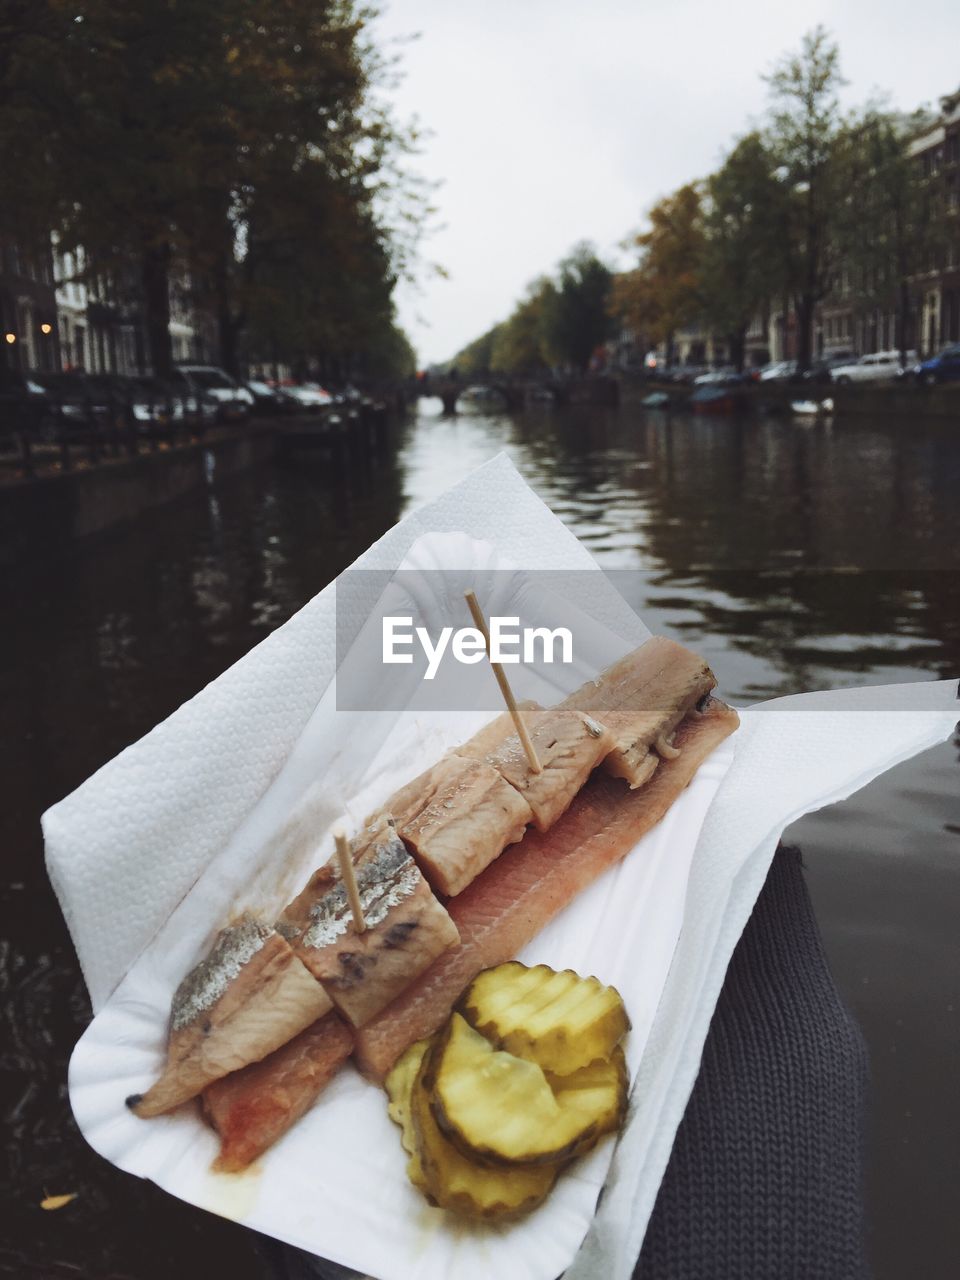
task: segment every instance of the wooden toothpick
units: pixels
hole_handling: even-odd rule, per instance
[[[533,773],[538,774],[542,773],[542,767],[513,693],[501,664],[492,659],[489,632],[475,593],[471,588],[465,592],[465,598],[476,626],[483,636],[489,660],[504,699]]]
[[[350,853],[349,841],[342,826],[334,830],[334,838],[339,862],[341,878],[344,884],[353,917],[354,930],[358,933],[363,933],[366,929],[354,867]]]

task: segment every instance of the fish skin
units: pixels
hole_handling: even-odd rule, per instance
[[[429,773],[429,786],[415,808],[403,815],[396,815],[397,829],[429,882],[437,892],[450,897],[457,895],[509,845],[520,840],[533,815],[528,803],[491,765],[483,761],[448,754]]]
[[[438,901],[393,828],[385,823],[367,828],[352,842],[351,850],[367,927],[361,934],[356,931],[337,870],[331,862],[316,871],[301,894],[282,912],[278,925],[305,966],[321,984],[339,1011],[354,1026],[362,1025],[382,1009],[447,948],[459,942],[459,934],[448,913]],[[337,936],[314,938],[319,921]]]
[[[211,1082],[265,1057],[333,1008],[331,1000],[278,933],[263,925],[265,936],[262,944],[227,983],[222,993],[207,1007],[200,1008],[185,1024],[171,1031],[167,1065],[159,1080],[144,1094],[127,1099],[128,1106],[142,1119],[162,1114],[197,1096]],[[210,956],[185,978],[174,998],[175,1016],[180,995],[190,989],[198,973],[230,941],[231,929],[222,930]]]
[[[534,773],[518,735],[512,732],[486,759],[524,798],[531,807],[535,827],[542,832],[547,831],[566,810],[593,770],[614,746],[614,738],[608,729],[583,713],[562,706],[530,714],[528,726],[532,742],[541,767],[541,773]]]
[[[716,679],[707,664],[690,650],[664,637],[655,637],[612,665],[596,681],[588,681],[559,705],[579,710],[601,721],[613,734],[615,746],[603,762],[606,771],[627,781],[632,789],[646,785],[657,769],[661,760],[656,751],[657,740],[668,741],[679,724],[698,703],[716,687]]]
[[[354,1039],[349,1027],[333,1012],[318,1020],[268,1057],[208,1086],[203,1093],[203,1112],[221,1139],[220,1151],[213,1167],[220,1172],[240,1172],[269,1148],[304,1115],[351,1052]]]
[[[736,711],[715,699],[709,699],[703,710],[688,717],[677,729],[676,744],[681,750],[678,758],[663,761],[650,782],[641,790],[626,790],[620,781],[598,770],[549,833],[529,832],[520,846],[507,851],[447,907],[460,932],[461,944],[444,953],[423,975],[356,1035],[355,1059],[363,1074],[381,1081],[402,1051],[414,1041],[432,1034],[445,1020],[458,996],[481,970],[511,959],[564,907],[603,872],[622,858],[664,815],[691,780],[702,762],[740,723]]]

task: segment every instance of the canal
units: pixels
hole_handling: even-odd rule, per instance
[[[398,430],[396,445],[361,474],[335,475],[322,463],[278,464],[203,488],[131,527],[75,546],[54,562],[22,567],[6,579],[2,650],[2,879],[0,1105],[6,1126],[3,1197],[9,1226],[0,1249],[0,1273],[45,1280],[81,1276],[105,1280],[194,1280],[216,1268],[237,1280],[269,1276],[269,1245],[114,1170],[87,1149],[73,1126],[65,1090],[65,1063],[90,1014],[72,948],[43,870],[39,813],[194,693],[292,614],[396,520],[502,449],[605,568],[634,571],[619,581],[650,625],[703,652],[717,671],[723,694],[739,704],[816,688],[960,675],[960,434],[951,423],[839,421],[830,428],[770,419],[699,419],[631,409],[544,409],[511,417],[442,417],[430,401]],[[960,744],[956,739],[892,771],[850,801],[801,821],[789,835],[804,851],[809,883],[835,975],[868,1040],[871,1056],[868,1199],[873,1260],[879,1280],[956,1275],[958,1094],[958,903],[960,899]],[[43,1195],[76,1192],[77,1200],[54,1213],[39,1209]]]

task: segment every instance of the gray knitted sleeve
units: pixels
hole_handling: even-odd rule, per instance
[[[633,1280],[866,1280],[869,1274],[864,1247],[863,1150],[866,1051],[860,1030],[842,1003],[829,972],[804,880],[799,851],[781,846],[729,967],[705,1045],[701,1069],[677,1135]]]

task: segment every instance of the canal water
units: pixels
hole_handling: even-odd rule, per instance
[[[90,1015],[69,939],[44,875],[38,815],[281,624],[396,520],[501,450],[605,567],[635,571],[619,581],[650,625],[705,653],[717,671],[724,695],[741,705],[782,694],[854,684],[910,681],[960,675],[960,432],[953,424],[851,420],[813,427],[775,419],[702,419],[629,409],[546,409],[510,417],[440,417],[438,403],[428,402],[397,431],[396,446],[361,473],[333,475],[324,463],[281,464],[209,486],[130,528],[68,550],[58,562],[25,567],[6,580],[2,649],[2,872],[0,1105],[6,1127],[0,1272],[24,1277],[159,1280],[208,1277],[212,1258],[234,1280],[272,1275],[269,1244],[112,1169],[87,1149],[73,1126],[65,1089],[67,1056]],[[871,1054],[868,1200],[874,1265],[879,1280],[945,1280],[958,1270],[958,903],[960,899],[960,743],[956,739],[895,770],[849,801],[801,821],[788,835],[803,848],[811,891],[837,981],[865,1031]],[[39,1209],[45,1194],[78,1196],[55,1213]]]

